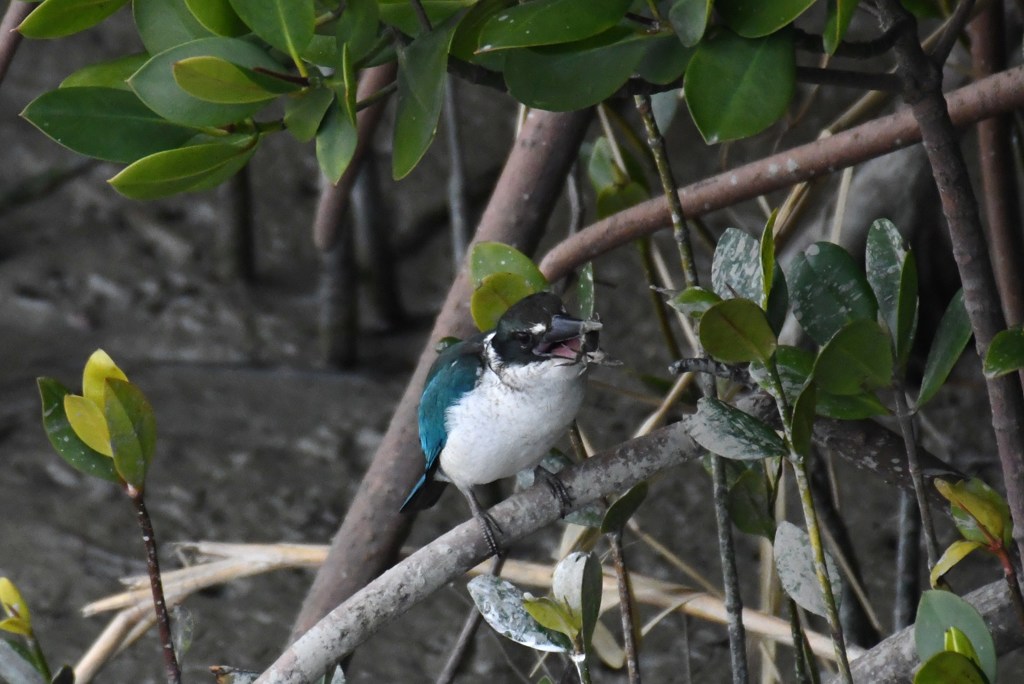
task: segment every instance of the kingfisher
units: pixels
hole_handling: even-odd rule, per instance
[[[604,359],[598,347],[599,321],[570,317],[557,294],[545,292],[531,295],[512,305],[500,318],[495,329],[455,343],[441,352],[429,371],[418,410],[419,434],[426,467],[402,506],[401,511],[426,509],[434,505],[449,482],[465,496],[474,517],[479,521],[492,554],[501,554],[496,534],[501,530],[481,507],[472,488],[512,476],[522,470],[534,467],[567,509],[571,499],[559,480],[538,465],[569,426],[581,406],[589,366]]]

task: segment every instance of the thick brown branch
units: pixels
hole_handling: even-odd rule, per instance
[[[753,162],[682,188],[679,193],[684,211],[690,217],[704,214],[878,157],[920,141],[920,133],[910,109],[871,121],[844,132]],[[579,265],[639,237],[652,234],[669,226],[669,210],[664,197],[658,197],[606,218],[568,238],[551,250],[543,260],[542,269],[549,278],[558,280]],[[952,92],[946,97],[954,125],[962,126],[1024,106],[1024,67],[1017,67]]]

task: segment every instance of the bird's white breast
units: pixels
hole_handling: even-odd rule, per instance
[[[446,411],[448,438],[440,457],[440,466],[446,476],[461,487],[483,484],[511,476],[523,469],[535,466],[565,432],[579,410],[584,393],[585,375],[581,366],[569,363],[564,359],[552,359],[539,363],[505,366],[496,373],[485,369],[476,388]]]

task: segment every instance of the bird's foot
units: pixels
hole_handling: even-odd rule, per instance
[[[566,487],[557,474],[552,473],[542,466],[538,465],[535,469],[535,479],[543,480],[552,492],[559,502],[560,508],[560,516],[564,517],[572,510],[573,500],[571,495]]]
[[[503,533],[500,527],[489,513],[482,510],[475,511],[475,516],[481,526],[484,536],[492,555],[502,557],[504,553],[497,540],[497,534]]]

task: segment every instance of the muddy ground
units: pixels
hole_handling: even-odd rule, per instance
[[[118,590],[118,578],[145,570],[129,503],[111,485],[79,476],[53,454],[40,425],[34,377],[47,374],[77,388],[82,365],[94,348],[105,348],[147,393],[159,418],[159,445],[147,496],[167,568],[177,564],[169,542],[188,540],[327,543],[338,523],[385,428],[449,283],[451,267],[444,223],[399,265],[400,288],[410,323],[388,328],[363,294],[358,366],[341,372],[320,364],[317,334],[317,256],[308,234],[319,182],[311,150],[280,135],[255,156],[258,281],[249,286],[223,275],[227,206],[222,191],[151,203],[126,202],[103,183],[117,168],[100,163],[32,201],[2,210],[0,230],[0,574],[16,580],[34,611],[35,625],[52,664],[73,663],[102,629],[105,619],[80,617],[81,605]],[[259,670],[278,654],[312,574],[298,569],[245,580],[188,599],[195,622],[194,644],[185,659],[186,682],[208,681],[207,666],[220,662]],[[116,19],[102,30],[56,43],[25,43],[0,91],[0,136],[5,162],[0,169],[0,193],[23,198],[25,180],[81,162],[16,117],[26,103],[79,66],[117,53],[135,41],[125,21]],[[636,252],[628,248],[598,262],[599,306],[606,324],[605,346],[625,367],[599,370],[595,381],[645,393],[640,374],[665,374],[667,359],[651,321]],[[348,672],[350,682],[426,681],[439,670],[469,601],[460,581],[376,637],[358,654]],[[707,477],[697,465],[663,475],[638,517],[642,526],[712,578],[718,574]],[[887,616],[895,541],[895,496],[839,466],[841,488],[861,561],[868,568],[868,590]],[[990,464],[992,444],[976,362],[969,360],[928,417],[948,431],[935,448],[998,481]],[[470,176],[492,175],[506,154],[512,133],[512,105],[506,97],[465,87],[463,114]],[[383,178],[397,243],[405,240],[420,216],[443,208],[444,160],[437,145],[420,169],[400,185]],[[599,385],[591,390],[580,422],[599,448],[628,436],[648,409],[620,393]],[[534,658],[485,631],[462,681],[518,682]],[[690,620],[689,639],[694,682],[725,681],[728,661],[724,628]],[[108,665],[98,681],[146,684],[163,680],[156,640],[151,633]],[[649,682],[680,681],[679,617],[654,630],[645,645],[643,664]],[[420,545],[467,516],[462,503],[454,494],[419,520],[410,543]],[[715,151],[695,160],[695,133],[682,121],[674,132],[689,145],[678,154],[681,181],[697,179],[718,163]],[[643,572],[677,582],[682,579],[636,540],[629,540],[629,558]],[[559,536],[553,527],[516,552],[517,557],[546,562]],[[752,602],[757,552],[753,539],[739,536],[740,562]],[[743,214],[727,212],[708,221],[714,231],[738,221]],[[974,576],[996,578],[996,567],[975,563]],[[625,681],[622,675],[599,670],[598,682]],[[387,135],[378,142],[379,153],[387,154]],[[552,226],[566,225],[562,208]]]

